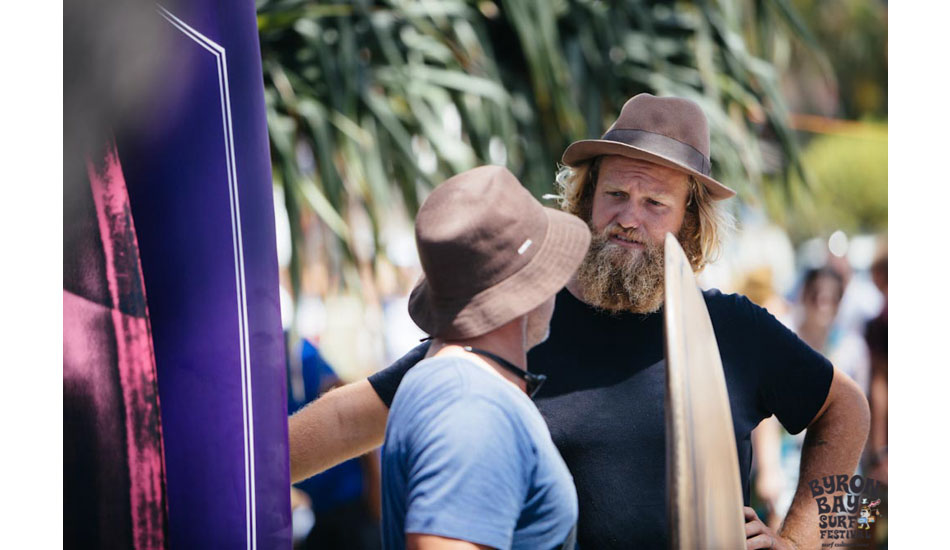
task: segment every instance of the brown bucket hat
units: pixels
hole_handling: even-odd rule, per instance
[[[578,267],[589,246],[590,230],[578,217],[543,206],[525,189],[511,172],[500,166],[482,166],[454,176],[437,187],[423,203],[416,217],[416,242],[425,275],[412,291],[409,302],[409,314],[418,326],[430,335],[446,339],[470,338],[487,333],[536,308],[565,285]]]
[[[644,160],[679,170],[693,176],[705,185],[712,199],[720,200],[732,197],[737,193],[711,177],[710,142],[707,120],[701,108],[695,103],[687,99],[668,97],[661,98],[643,92],[628,100],[623,107],[618,118],[601,139],[582,140],[572,143],[565,151],[562,157],[562,163],[569,166],[576,166],[598,156],[607,155],[617,155]]]

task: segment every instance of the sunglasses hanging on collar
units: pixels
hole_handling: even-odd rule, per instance
[[[468,346],[464,346],[463,349],[468,352],[480,355],[489,358],[521,378],[525,381],[526,386],[525,390],[529,398],[533,398],[547,378],[546,375],[531,373],[518,367],[505,359],[491,352]]]

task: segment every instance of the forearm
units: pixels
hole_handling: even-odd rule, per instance
[[[356,457],[381,445],[384,437],[388,409],[366,379],[333,390],[311,403],[289,419],[288,429],[290,452],[291,481],[296,482],[321,472],[348,459]]]
[[[870,393],[871,407],[871,419],[870,452],[879,453],[887,444],[887,368],[886,359],[875,359],[872,365],[872,373]]]
[[[448,538],[434,535],[411,533],[407,533],[406,548],[409,550],[489,550],[490,547],[458,539]]]
[[[826,405],[807,430],[801,458],[800,476],[796,494],[781,531],[780,535],[801,550],[821,547],[820,534],[818,526],[818,505],[811,493],[809,481],[825,477],[844,474],[851,476],[855,471],[868,436],[870,417],[868,403],[862,391],[847,376],[836,371]]]

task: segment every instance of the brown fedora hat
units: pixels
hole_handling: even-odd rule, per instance
[[[418,326],[430,335],[448,339],[470,338],[487,333],[535,309],[564,286],[580,264],[589,246],[590,232],[586,224],[576,217],[541,205],[506,168],[496,166],[482,166],[454,176],[437,187],[424,202],[416,216],[416,242],[425,275],[412,291],[409,302],[409,314]]]
[[[617,155],[644,160],[679,170],[693,176],[705,185],[711,197],[717,201],[735,196],[734,191],[711,177],[710,142],[707,120],[701,108],[695,103],[687,99],[668,97],[660,98],[643,92],[628,100],[623,107],[618,118],[601,139],[582,140],[572,143],[565,151],[562,157],[562,163],[573,167],[601,155]]]

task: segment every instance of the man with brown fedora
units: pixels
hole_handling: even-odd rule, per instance
[[[426,355],[402,380],[390,406],[383,455],[383,542],[385,548],[469,548],[479,545],[492,548],[573,548],[573,530],[578,513],[574,484],[531,397],[545,378],[525,371],[527,350],[546,339],[556,293],[567,283],[586,252],[591,234],[578,218],[540,205],[505,167],[486,166],[464,172],[439,185],[422,205],[416,219],[416,240],[425,276],[411,293],[409,308],[413,320],[433,338]]]
[[[640,94],[626,102],[617,120],[600,139],[576,141],[565,150],[557,180],[562,209],[584,221],[592,234],[591,245],[576,275],[558,295],[549,339],[527,355],[531,368],[549,379],[534,398],[577,485],[580,515],[578,541],[582,548],[667,548],[668,542],[664,407],[665,373],[663,321],[663,240],[667,232],[676,235],[697,274],[718,254],[722,232],[729,219],[718,202],[736,193],[712,177],[707,120],[699,106],[689,100]],[[807,488],[810,479],[854,473],[868,430],[868,404],[860,389],[767,312],[744,297],[711,290],[703,293],[718,343],[731,405],[745,504],[749,504],[749,479],[752,457],[750,433],[761,420],[774,414],[791,434],[807,429],[799,489],[781,532],[772,532],[746,507],[747,548],[815,548],[820,546],[817,505]],[[387,369],[314,403],[309,414],[291,422],[292,478],[299,479],[373,446],[381,435],[387,407],[402,377],[427,350],[422,345]],[[335,415],[359,434],[347,443],[340,438],[343,429],[326,421]],[[308,431],[329,447],[322,453],[299,435]]]

